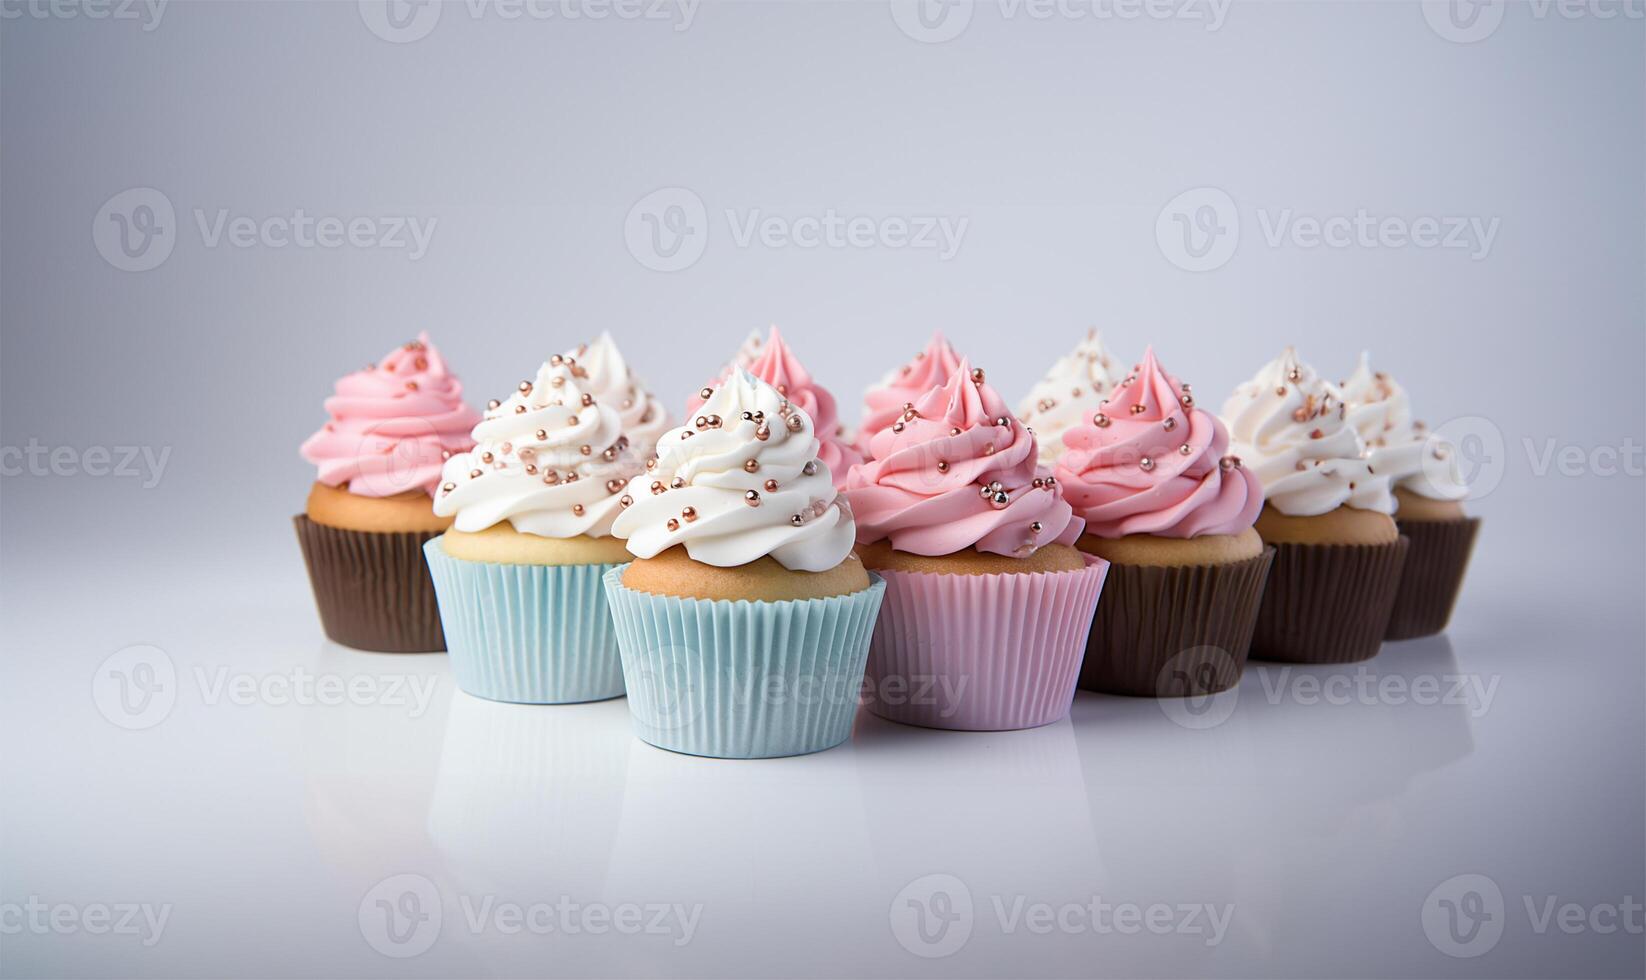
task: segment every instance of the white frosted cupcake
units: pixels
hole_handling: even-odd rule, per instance
[[[698,407],[692,425],[664,434],[655,462],[626,488],[613,532],[625,538],[636,561],[605,576],[616,623],[635,731],[643,740],[670,750],[731,759],[818,752],[847,738],[855,715],[870,635],[885,585],[854,556],[855,522],[837,493],[810,417],[771,386],[739,367]]]
[[[1252,657],[1296,662],[1337,663],[1364,660],[1376,654],[1389,621],[1407,545],[1390,516],[1394,508],[1389,479],[1366,460],[1362,440],[1348,421],[1344,395],[1288,349],[1230,396],[1221,413],[1231,435],[1230,450],[1262,483],[1265,502],[1254,526],[1265,543],[1277,548],[1252,644]]]
[[[1458,466],[1456,449],[1413,418],[1410,400],[1404,388],[1388,374],[1373,370],[1364,351],[1353,374],[1342,385],[1348,404],[1347,419],[1364,440],[1369,467],[1392,481],[1397,527],[1410,543],[1386,638],[1403,639],[1429,635],[1444,631],[1459,593],[1481,521],[1465,514],[1462,502],[1470,492]]]
[[[1085,337],[1070,353],[1060,357],[1044,377],[1019,404],[1018,415],[1024,424],[1034,431],[1039,447],[1039,460],[1045,466],[1052,467],[1064,448],[1062,438],[1065,433],[1089,420],[1125,376],[1124,366],[1109,354],[1098,331],[1090,328]]]
[[[610,534],[625,483],[645,465],[634,452],[624,418],[633,418],[642,439],[663,410],[633,381],[608,336],[583,349],[596,364],[593,372],[576,355],[555,355],[505,401],[492,401],[473,433],[474,449],[448,459],[434,500],[434,513],[454,519],[451,529],[425,546],[457,683],[465,692],[497,700],[538,703],[587,701],[620,696],[624,691],[617,649],[601,581],[604,572],[628,560],[624,543]]]

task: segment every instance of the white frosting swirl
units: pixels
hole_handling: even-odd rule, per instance
[[[721,567],[739,566],[769,555],[791,571],[825,571],[838,565],[852,552],[856,530],[851,514],[837,495],[829,469],[818,457],[819,445],[810,418],[771,387],[739,366],[696,412],[703,423],[670,431],[659,442],[657,459],[649,471],[634,478],[625,492],[626,507],[613,526],[613,534],[627,538],[629,551],[646,559],[681,544],[693,560]]]
[[[620,509],[619,495],[626,481],[644,466],[630,448],[619,409],[590,391],[590,374],[576,358],[556,355],[541,366],[536,376],[503,403],[492,402],[474,431],[475,448],[447,459],[433,509],[440,516],[455,516],[454,526],[460,531],[480,531],[507,519],[517,531],[546,537],[607,536]]]
[[[1231,451],[1260,479],[1267,503],[1285,515],[1318,516],[1344,505],[1389,514],[1395,509],[1388,476],[1377,473],[1363,457],[1363,445],[1354,428],[1348,425],[1342,393],[1300,360],[1289,346],[1280,357],[1266,365],[1254,379],[1240,385],[1224,405],[1222,416],[1231,434]]]
[[[1461,500],[1469,494],[1452,445],[1413,419],[1409,398],[1404,388],[1386,374],[1371,370],[1368,353],[1362,351],[1354,373],[1342,385],[1342,393],[1348,404],[1347,420],[1364,441],[1368,461],[1379,476],[1388,476],[1395,486],[1432,500]]]
[[[1090,329],[1084,339],[1068,354],[1060,358],[1019,404],[1018,415],[1025,425],[1034,430],[1038,442],[1040,462],[1051,466],[1063,450],[1062,435],[1089,417],[1124,376],[1124,368],[1110,356],[1096,329]]]
[[[643,459],[650,455],[658,440],[672,425],[666,407],[634,373],[609,333],[603,331],[594,341],[567,352],[564,356],[575,360],[588,374],[582,381],[582,390],[591,393],[598,402],[615,406],[619,412],[623,433],[630,441],[634,454]]]

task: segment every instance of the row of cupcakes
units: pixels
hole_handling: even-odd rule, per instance
[[[940,338],[870,395],[863,433],[851,441],[838,423],[834,399],[812,380],[777,333],[750,345],[689,405],[687,425],[667,430],[666,411],[629,370],[609,337],[554,358],[477,419],[425,337],[339,382],[327,425],[303,449],[321,471],[298,527],[327,634],[351,646],[403,650],[449,648],[460,687],[501,701],[562,702],[628,695],[638,734],[657,745],[705,755],[779,755],[825,748],[846,737],[858,702],[891,719],[942,728],[1003,729],[1045,724],[1066,715],[1076,685],[1135,695],[1205,694],[1235,683],[1247,654],[1313,661],[1365,658],[1388,630],[1407,539],[1394,531],[1390,474],[1376,475],[1337,388],[1319,380],[1289,352],[1229,400],[1235,438],[1149,353],[1122,378],[1096,372],[1112,363],[1092,336],[1030,399],[1041,426],[1062,403],[1095,398],[1096,408],[1075,411],[1053,457],[974,369]],[[1399,392],[1384,378],[1369,376],[1388,403]],[[1375,414],[1392,434],[1393,404]]]

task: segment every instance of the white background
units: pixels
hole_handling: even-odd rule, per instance
[[[489,3],[402,9],[418,39],[397,35],[374,3],[181,3],[94,20],[94,7],[0,7],[0,447],[143,447],[168,459],[157,480],[7,468],[1,497],[0,927],[27,902],[172,906],[160,942],[51,928],[0,933],[5,975],[1160,975],[1431,976],[1640,975],[1641,936],[1535,930],[1524,902],[1577,902],[1585,913],[1646,894],[1641,698],[1643,313],[1646,309],[1646,52],[1640,5],[1249,3],[1157,7],[1171,19],[1101,7],[958,4],[926,32],[910,7],[849,2],[707,3],[666,19],[516,17]],[[608,328],[665,401],[678,407],[750,330],[776,321],[853,422],[859,391],[944,329],[1014,401],[1091,324],[1128,360],[1148,344],[1211,404],[1290,342],[1327,375],[1345,374],[1362,347],[1409,388],[1422,418],[1479,435],[1485,530],[1449,637],[1390,646],[1365,668],[1371,679],[1459,676],[1494,693],[1489,703],[1420,705],[1393,693],[1315,704],[1298,671],[1252,670],[1220,725],[1185,729],[1153,702],[1080,695],[1071,720],[1033,733],[956,736],[862,719],[849,745],[809,759],[731,765],[665,755],[629,737],[623,701],[558,710],[492,706],[454,692],[442,658],[358,655],[321,638],[289,523],[313,475],[296,455],[334,378],[428,328],[478,402],[508,390],[548,355]],[[694,938],[508,934],[467,928],[464,903],[556,901],[702,904]],[[1026,903],[1234,904],[1228,936],[1006,932],[994,909]],[[787,227],[830,211],[845,216],[966,221],[958,249],[739,244],[733,228],[757,212]],[[264,220],[309,215],[433,223],[427,249],[237,245],[207,235],[219,215]],[[1308,243],[1274,225],[1365,213],[1406,223],[1457,218],[1497,228],[1489,249]],[[420,957],[384,957],[361,928],[361,904],[381,881],[404,873],[427,879],[444,921]],[[1435,887],[1463,873],[1489,876],[1502,898],[1501,936],[1449,956],[1424,928]],[[145,643],[172,666],[174,703],[151,728],[131,732],[108,721],[107,657]],[[952,875],[973,901],[971,932],[947,959],[910,953],[893,900],[931,897],[929,875]],[[291,678],[298,672],[364,679],[374,704],[305,706],[267,688],[246,704],[209,700],[219,677]],[[666,187],[696,230],[678,271],[656,271],[638,206]],[[1166,235],[1181,201],[1224,207],[1206,272]],[[115,217],[149,204],[159,224],[148,248],[121,259]],[[410,675],[434,684],[426,710],[383,702]]]

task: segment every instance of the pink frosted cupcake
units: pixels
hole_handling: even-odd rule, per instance
[[[937,728],[972,730],[1022,729],[1051,723],[1067,715],[1091,622],[1108,563],[1073,547],[1083,527],[1053,479],[1036,476],[1038,448],[1034,437],[984,381],[984,373],[962,360],[942,384],[917,397],[870,441],[872,459],[850,471],[845,494],[857,518],[860,558],[887,581],[886,597],[870,648],[866,687],[868,709],[891,720]]]
[[[883,429],[894,423],[905,412],[905,407],[945,382],[959,366],[960,358],[940,331],[935,331],[924,350],[916,354],[913,360],[886,375],[881,384],[865,392],[862,424],[855,443],[865,457],[870,453],[870,440]]]
[[[815,382],[784,341],[777,327],[772,325],[767,341],[762,345],[757,336],[745,343],[731,369],[744,368],[755,377],[769,384],[796,406],[802,409],[812,421],[820,446],[817,457],[828,467],[838,488],[843,487],[846,471],[862,460],[862,455],[844,436],[844,431],[840,424],[834,395]],[[695,415],[705,402],[719,382],[705,388],[688,400],[687,417]],[[750,354],[752,359],[743,364],[744,354]]]
[[[1218,418],[1196,406],[1188,387],[1163,370],[1150,347],[1142,360],[1082,422],[1065,432],[1055,474],[1067,498],[1087,524],[1077,547],[1111,562],[1102,615],[1095,617],[1080,686],[1110,693],[1146,696],[1205,695],[1237,684],[1247,657],[1274,548],[1266,548],[1253,526],[1264,500],[1260,483],[1229,451],[1229,433]]]
[[[331,419],[302,445],[301,454],[319,470],[304,513],[294,519],[325,632],[332,640],[357,648],[396,652],[425,652],[445,649],[431,581],[422,557],[422,543],[442,532],[450,521],[433,514],[432,501],[445,457],[474,445],[469,433],[480,416],[462,400],[462,386],[424,334],[364,369],[341,378],[324,405]]]

